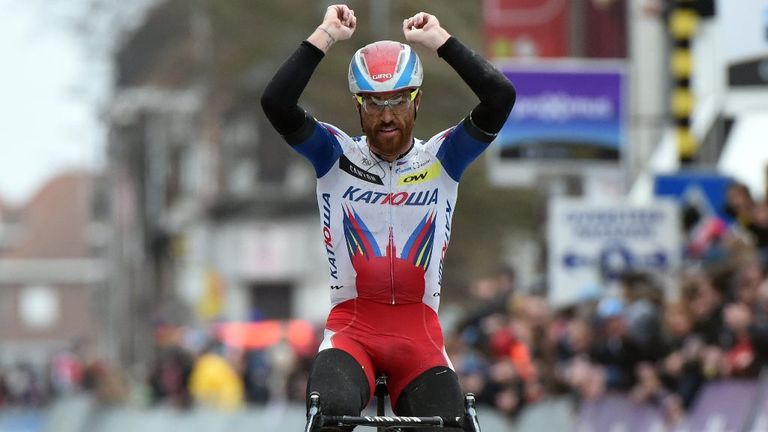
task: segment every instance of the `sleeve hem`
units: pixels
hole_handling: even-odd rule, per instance
[[[318,61],[323,59],[325,55],[325,53],[317,47],[311,43],[305,40],[301,42],[301,45],[308,48],[313,54],[317,59]]]
[[[458,41],[459,40],[452,36],[437,49],[437,53],[440,58],[444,58],[446,54],[448,54]]]
[[[483,130],[477,126],[474,122],[472,118],[472,114],[470,113],[463,122],[464,122],[467,133],[473,138],[486,143],[490,143],[497,137],[498,133],[490,133]]]
[[[314,131],[317,121],[311,116],[305,112],[305,117],[304,121],[298,130],[288,134],[282,135],[287,143],[292,146],[298,145],[304,142],[311,137]]]

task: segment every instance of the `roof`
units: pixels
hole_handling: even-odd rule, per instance
[[[0,253],[0,259],[82,258],[91,256],[88,244],[88,226],[91,220],[91,193],[93,177],[85,172],[68,172],[52,177],[28,202],[18,209],[18,231],[8,248]]]

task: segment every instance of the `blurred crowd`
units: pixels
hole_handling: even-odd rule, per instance
[[[671,277],[637,271],[624,271],[570,305],[553,310],[546,299],[546,282],[531,288],[518,287],[515,270],[505,267],[494,275],[473,281],[460,319],[445,328],[446,346],[465,391],[476,393],[478,402],[514,417],[525,407],[553,395],[574,394],[578,400],[596,399],[607,392],[624,392],[636,400],[658,404],[672,422],[681,419],[695,400],[698,392],[708,381],[724,378],[755,379],[768,361],[768,204],[753,200],[747,188],[735,182],[728,191],[724,216],[705,215],[693,208],[685,209],[683,219],[686,239],[684,267]],[[257,338],[249,342],[260,346],[238,346],[222,333],[191,333],[182,329],[158,329],[155,364],[127,371],[88,356],[77,348],[56,353],[44,369],[22,364],[0,369],[0,406],[39,406],[67,392],[89,391],[104,403],[133,403],[148,406],[165,405],[182,409],[199,406],[232,411],[246,405],[280,401],[303,402],[309,367],[322,334],[322,326],[300,323],[270,323],[273,329],[297,328],[296,337]],[[244,334],[264,333],[245,328]]]
[[[308,341],[301,345],[295,345],[283,340],[257,349],[228,346],[213,331],[201,332],[184,328],[163,328],[156,347],[156,361],[147,367],[140,365],[132,369],[124,369],[104,359],[90,355],[90,350],[81,350],[78,346],[55,353],[46,366],[23,362],[0,368],[0,409],[13,408],[40,408],[60,397],[65,397],[77,394],[88,394],[105,405],[165,406],[180,409],[199,407],[227,411],[239,409],[248,404],[261,404],[278,401],[303,402],[309,367],[319,341]]]
[[[764,202],[755,202],[746,187],[734,182],[727,191],[725,216],[705,215],[694,208],[685,208],[683,225],[686,232],[685,263],[680,273],[667,280],[655,274],[633,271],[625,271],[568,307],[552,311],[541,292],[517,289],[513,270],[502,271],[496,276],[474,282],[470,290],[477,305],[458,326],[449,342],[449,350],[465,390],[477,393],[479,401],[514,417],[525,406],[557,394],[573,394],[580,400],[596,399],[607,392],[624,392],[636,400],[658,404],[671,422],[680,421],[706,382],[720,378],[755,379],[768,361],[768,281],[766,277],[768,241],[768,205]]]
[[[28,408],[43,407],[57,397],[77,392],[89,392],[105,400],[114,399],[110,394],[120,387],[118,381],[122,379],[119,370],[103,360],[92,356],[86,342],[76,341],[67,349],[63,349],[53,355],[46,364],[22,361],[0,366],[0,409],[21,407]]]
[[[180,345],[167,345],[162,348],[157,362],[149,371],[145,386],[145,402],[151,405],[162,404],[184,409],[196,406],[228,411],[234,410],[246,405],[274,402],[303,402],[305,398],[305,387],[311,362],[319,343],[319,339],[300,346],[281,340],[267,346],[256,348],[248,348],[227,346],[217,338],[210,338],[202,350],[195,354],[193,349]],[[317,334],[321,331],[318,325]]]
[[[41,406],[46,402],[49,393],[44,382],[41,382],[39,375],[31,365],[27,363],[19,363],[12,366],[0,369],[0,408],[12,406]]]

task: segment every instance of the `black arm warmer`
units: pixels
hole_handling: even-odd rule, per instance
[[[262,107],[267,117],[277,131],[283,135],[289,135],[301,129],[307,117],[306,113],[298,104],[299,97],[304,90],[316,68],[325,55],[322,51],[307,41],[303,41],[297,49],[275,74],[262,95],[261,100]]]
[[[479,98],[480,102],[471,112],[471,120],[477,128],[490,135],[498,133],[506,120],[515,102],[516,92],[511,82],[490,63],[485,59],[461,43],[458,39],[451,37],[437,50],[438,55],[442,58],[452,67]]]

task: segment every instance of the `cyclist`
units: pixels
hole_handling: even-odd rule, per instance
[[[298,100],[319,62],[335,43],[352,37],[358,23],[353,10],[345,5],[332,5],[327,8],[323,21],[278,70],[263,93],[261,104],[271,123],[292,148],[311,162],[317,175],[317,194],[323,239],[328,258],[332,308],[326,323],[325,336],[310,372],[308,392],[319,391],[322,413],[329,415],[358,415],[371,398],[376,374],[386,373],[394,413],[403,416],[463,416],[463,398],[456,375],[446,354],[437,314],[444,254],[447,248],[458,183],[465,168],[490,144],[510,113],[516,96],[513,85],[487,61],[450,35],[433,15],[422,12],[402,21],[405,40],[422,45],[445,60],[478,97],[480,101],[460,123],[424,141],[413,138],[413,127],[421,101],[422,67],[416,52],[405,43],[379,40],[356,51],[348,68],[349,87],[360,118],[363,136],[352,137],[330,124],[319,122],[298,105]]]

